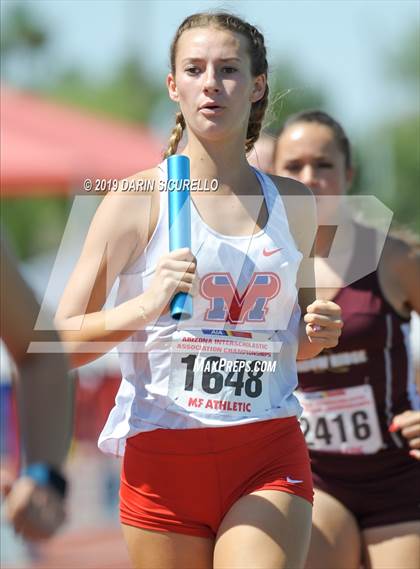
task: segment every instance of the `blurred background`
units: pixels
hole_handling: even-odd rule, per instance
[[[173,125],[175,108],[166,95],[165,78],[169,68],[169,44],[179,23],[190,13],[208,9],[229,9],[258,26],[265,35],[268,50],[272,101],[264,130],[272,134],[290,113],[309,107],[319,107],[329,112],[343,124],[353,142],[357,173],[352,193],[375,195],[394,212],[394,223],[420,234],[420,3],[416,0],[296,0],[247,1],[77,0],[1,0],[1,226],[29,282],[42,302],[48,285],[47,307],[53,312],[78,254],[85,232],[99,197],[83,191],[83,178],[121,178],[157,163]],[[96,439],[112,404],[120,378],[114,353],[79,370],[75,437],[68,468],[73,480],[69,521],[59,536],[44,548],[29,547],[15,539],[2,523],[2,566],[13,567],[98,567],[98,551],[102,551],[101,567],[128,567],[124,546],[120,543],[117,514],[119,461],[102,455],[96,449]],[[2,421],[1,453],[8,460],[17,454],[14,412],[10,402],[10,370],[3,350],[1,366]],[[76,195],[83,195],[83,218],[78,226],[69,227],[67,252],[57,277],[50,281],[51,272]]]

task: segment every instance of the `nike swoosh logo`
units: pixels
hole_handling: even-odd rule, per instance
[[[296,484],[301,483],[304,481],[302,480],[293,479],[288,476],[287,475],[286,480],[287,482],[291,484]]]
[[[268,250],[264,248],[263,251],[263,255],[266,256],[270,256],[282,250],[282,248],[277,248],[272,250]]]

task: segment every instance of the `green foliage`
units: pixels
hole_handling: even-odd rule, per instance
[[[420,235],[420,194],[419,190],[420,174],[420,113],[416,116],[410,117],[393,125],[388,125],[385,129],[384,136],[388,136],[392,146],[394,159],[395,181],[395,188],[389,204],[395,215],[395,221],[412,229]]]
[[[37,21],[37,20],[29,5],[22,3],[12,4],[5,17],[7,23],[2,30],[0,47],[2,55],[15,51],[34,50],[38,50],[44,48],[48,39],[48,34],[43,25]]]
[[[60,197],[37,197],[24,199],[6,198],[2,199],[0,211],[0,221],[16,254],[21,258],[27,258],[44,251],[58,248],[70,210],[70,200]]]
[[[325,108],[326,100],[324,93],[318,87],[311,85],[306,85],[303,80],[298,74],[292,66],[284,62],[280,62],[275,65],[275,71],[269,75],[270,101],[265,120],[265,130],[270,133],[276,134],[287,117],[292,114],[308,108]]]
[[[70,71],[64,74],[52,85],[48,87],[47,94],[58,101],[76,106],[122,120],[141,123],[147,123],[157,99],[164,93],[164,86],[157,86],[144,71],[140,61],[134,56],[129,56],[121,65],[109,81],[92,83],[83,78],[77,71]]]
[[[393,224],[399,227],[407,227],[420,235],[420,193],[418,189],[420,178],[420,115],[409,117],[385,124],[365,137],[357,146],[354,160],[356,176],[351,189],[351,194],[358,194],[375,195],[387,206],[391,209],[394,215]]]
[[[417,23],[403,39],[401,43],[396,46],[384,60],[386,72],[392,80],[403,82],[406,88],[414,91],[414,96],[418,98],[419,89],[420,73],[420,23]]]
[[[389,53],[384,55],[388,75],[406,95],[406,113],[401,117],[395,117],[392,109],[382,125],[363,141],[363,151],[364,162],[367,166],[362,184],[381,199],[394,212],[394,223],[398,226],[405,226],[420,235],[420,114],[419,101],[420,91],[420,25],[416,24],[399,45],[391,49]]]
[[[37,49],[41,58],[47,58],[49,34],[37,21],[29,6],[23,3],[13,5],[4,18],[2,38],[2,62],[15,61],[16,57],[28,61],[26,85],[31,86],[53,100],[85,109],[89,111],[133,123],[147,123],[156,102],[165,90],[163,85],[158,87],[143,70],[141,63],[135,55],[130,55],[116,70],[109,80],[102,82],[86,80],[78,69],[69,69],[57,77],[42,75],[42,84],[30,63],[33,59],[33,50]],[[69,209],[69,202],[64,198],[24,198],[2,200],[1,215],[2,223],[18,255],[24,258],[40,252],[57,247],[63,233]]]

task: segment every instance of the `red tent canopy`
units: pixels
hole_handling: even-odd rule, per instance
[[[17,91],[7,87],[1,87],[1,196],[60,195],[81,189],[84,178],[99,179],[120,179],[146,168],[151,167],[160,160],[163,145],[152,132],[144,128],[138,128],[46,100],[37,95]]]

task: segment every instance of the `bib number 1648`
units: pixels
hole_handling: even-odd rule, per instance
[[[233,370],[228,372],[222,373],[221,358],[216,356],[209,356],[200,362],[199,370],[201,370],[201,387],[203,391],[209,394],[217,394],[221,392],[224,387],[229,387],[234,388],[234,396],[242,396],[243,389],[248,397],[255,398],[259,397],[262,392],[262,383],[261,378],[264,372],[260,369],[262,363],[258,360],[235,360]],[[181,362],[186,365],[185,382],[184,391],[193,391],[194,387],[197,355],[191,354],[182,358]]]

